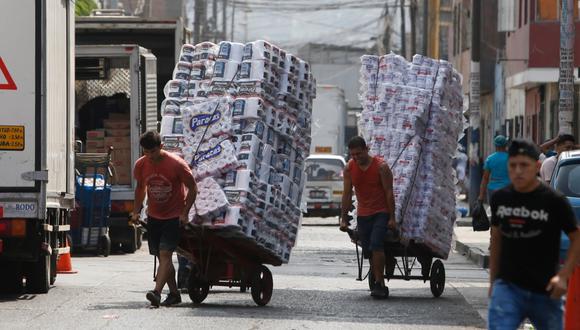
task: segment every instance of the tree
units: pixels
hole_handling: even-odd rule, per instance
[[[75,5],[75,12],[76,16],[89,16],[91,13],[93,9],[97,9],[98,7],[94,0],[76,0]]]

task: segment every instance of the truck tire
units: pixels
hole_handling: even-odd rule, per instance
[[[0,272],[0,293],[5,294],[20,294],[23,288],[22,279],[21,264],[14,262],[0,262],[0,269],[3,269]]]
[[[55,283],[57,274],[57,268],[58,254],[53,252],[53,253],[50,257],[50,285],[52,285]]]
[[[28,293],[37,294],[43,294],[48,292],[50,287],[51,275],[51,258],[48,254],[47,256],[40,256],[37,262],[33,263],[27,263],[25,277],[26,275],[26,288]]]
[[[134,253],[137,249],[137,229],[133,226],[129,226],[127,232],[127,236],[125,240],[122,244],[122,248],[123,252],[128,253]]]
[[[99,254],[104,255],[102,256],[107,257],[110,255],[111,249],[111,241],[109,236],[108,235],[104,235],[99,238]]]

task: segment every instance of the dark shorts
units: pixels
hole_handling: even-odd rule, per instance
[[[390,216],[386,213],[381,212],[368,216],[357,216],[357,222],[358,232],[364,254],[368,255],[369,251],[384,251],[384,242],[387,231],[387,224]]]
[[[180,231],[179,220],[178,218],[161,220],[150,217],[148,217],[147,226],[148,242],[150,254],[158,256],[160,250],[174,252],[178,245],[180,238]]]

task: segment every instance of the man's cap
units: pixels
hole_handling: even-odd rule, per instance
[[[527,156],[535,160],[539,160],[540,151],[536,144],[530,141],[521,139],[517,139],[512,141],[508,149],[508,153],[509,157],[513,157],[518,155],[522,155]]]
[[[497,135],[494,139],[494,145],[497,147],[504,147],[507,145],[508,141],[508,139],[503,135]]]

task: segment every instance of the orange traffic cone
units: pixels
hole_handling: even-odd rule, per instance
[[[568,292],[566,297],[565,320],[565,325],[564,329],[569,330],[576,330],[580,329],[580,266],[577,266],[569,282]]]
[[[57,273],[62,274],[74,274],[78,272],[73,270],[72,269],[72,265],[71,258],[70,254],[70,247],[68,239],[66,241],[66,245],[69,249],[66,253],[59,255],[59,257],[57,263]]]

